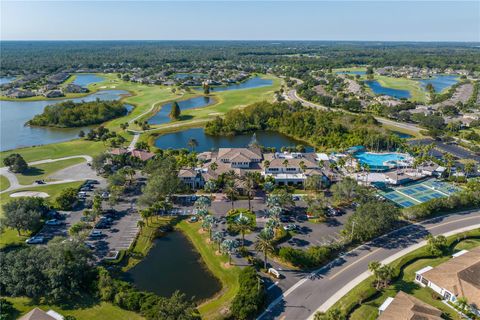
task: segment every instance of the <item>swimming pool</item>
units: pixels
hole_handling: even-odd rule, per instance
[[[407,160],[407,155],[398,153],[380,153],[364,152],[356,153],[354,157],[362,164],[365,165],[365,164],[369,166],[371,170],[385,170],[396,167],[397,161]]]

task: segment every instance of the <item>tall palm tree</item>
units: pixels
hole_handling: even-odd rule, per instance
[[[197,140],[193,138],[190,138],[188,141],[188,146],[192,149],[192,153],[194,151],[196,147],[198,147],[199,144]]]
[[[244,237],[246,232],[251,230],[252,226],[251,227],[251,222],[249,217],[242,215],[235,220],[235,229],[241,234],[242,240],[241,245],[243,249],[244,246]]]
[[[220,246],[223,240],[223,233],[219,231],[217,231],[213,233],[212,238],[213,241],[218,244],[218,251],[220,251]]]
[[[268,253],[270,253],[274,251],[273,238],[272,234],[269,232],[264,231],[266,230],[262,230],[258,235],[256,238],[255,246],[255,250],[264,254],[264,269],[267,269],[267,257]]]
[[[235,254],[236,248],[236,242],[230,239],[227,239],[223,241],[221,245],[221,248],[224,253],[228,254],[229,258],[229,264],[231,264],[231,257],[234,252]]]
[[[208,230],[209,232],[209,239],[212,239],[212,229],[215,224],[215,218],[211,215],[207,215],[203,218],[202,227],[202,228]]]
[[[140,219],[137,223],[137,227],[139,227],[140,231],[140,233],[145,225],[145,222],[141,220]]]
[[[456,301],[457,306],[463,311],[465,311],[469,305],[467,298],[463,297],[459,297]]]
[[[449,179],[451,176],[451,172],[454,165],[454,156],[452,154],[448,153],[447,152],[444,156],[445,164],[446,169],[447,167],[448,174]]]
[[[234,201],[235,201],[238,194],[238,191],[236,187],[235,182],[235,181],[230,179],[228,180],[227,181],[224,190],[225,194],[226,194],[228,199],[231,201],[232,209],[234,209]]]
[[[254,195],[256,186],[256,182],[257,178],[253,172],[247,172],[244,177],[243,179],[245,183],[244,182],[244,187],[248,200],[248,207],[251,212],[251,201]]]

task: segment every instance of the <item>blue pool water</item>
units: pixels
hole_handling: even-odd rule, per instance
[[[410,98],[411,96],[410,92],[408,90],[392,89],[394,88],[383,87],[379,82],[375,80],[370,80],[372,81],[366,81],[366,84],[370,87],[374,94],[386,95],[401,99],[402,98]]]
[[[423,85],[424,89],[429,82],[433,85],[435,92],[441,92],[446,89],[455,84],[459,81],[458,77],[454,75],[439,75],[429,79],[422,79],[418,81]]]
[[[100,82],[105,80],[105,78],[98,76],[94,74],[77,74],[75,79],[73,82],[73,84],[80,85],[78,86],[85,87],[89,85],[89,84],[94,83]]]
[[[194,108],[198,108],[206,106],[214,103],[214,99],[207,97],[202,96],[198,97],[189,99],[181,101],[178,101],[179,106],[181,111],[183,111]],[[166,123],[171,121],[169,114],[171,110],[172,103],[167,103],[161,107],[160,111],[158,112],[152,117],[148,121],[149,124],[161,124]]]
[[[389,161],[396,161],[405,159],[404,155],[397,153],[384,153],[380,154],[367,152],[360,152],[355,154],[355,158],[360,161],[361,164],[367,164],[371,170],[385,170],[390,167],[384,165],[384,162]]]

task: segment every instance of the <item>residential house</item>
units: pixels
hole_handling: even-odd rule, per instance
[[[442,311],[427,304],[411,295],[407,294],[400,290],[394,298],[390,297],[386,299],[384,303],[379,308],[379,315],[378,320],[442,320]]]
[[[65,92],[70,93],[87,93],[88,91],[88,89],[72,83],[70,84],[68,84],[65,88]]]
[[[111,150],[110,149],[110,154],[115,155],[121,155],[128,154],[133,157],[135,157],[143,161],[146,161],[150,159],[155,156],[155,154],[144,150],[140,150],[136,149],[130,150],[123,148],[115,148]]]
[[[416,272],[415,281],[421,285],[429,287],[436,292],[445,300],[451,302],[455,302],[460,298],[466,298],[471,307],[472,311],[480,315],[480,246],[470,251],[464,250],[456,254],[449,260],[435,267],[428,266]]]
[[[43,94],[47,98],[52,98],[63,97],[64,95],[62,91],[60,90],[51,90]]]

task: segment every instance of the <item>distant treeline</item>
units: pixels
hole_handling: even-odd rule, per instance
[[[403,143],[399,137],[386,130],[370,115],[352,115],[339,112],[323,111],[304,107],[297,103],[290,105],[286,103],[273,103],[262,102],[251,105],[240,111],[236,110],[228,112],[224,118],[218,117],[206,124],[205,133],[212,135],[234,135],[261,130],[269,130],[279,132],[300,140],[306,141],[320,150],[331,149],[341,149],[357,145],[363,145],[371,149],[391,149],[399,146]]]
[[[239,65],[249,68],[276,68],[277,66],[290,75],[300,77],[303,72],[320,68],[330,68],[369,64],[375,67],[408,65],[421,67],[458,68],[479,71],[477,43],[424,43],[390,42],[281,41],[277,42],[263,41],[60,41],[56,42],[42,41],[28,42],[2,41],[2,63],[0,71],[13,73],[46,71],[51,72],[67,69],[71,67],[84,69],[95,68],[105,69],[124,66],[147,68],[188,67],[201,63],[205,66],[215,67],[218,62],[229,62],[234,67]],[[291,65],[291,69],[285,67]]]
[[[27,122],[28,125],[57,127],[78,127],[102,123],[111,119],[119,117],[127,114],[127,110],[123,103],[116,101],[98,101],[76,103],[71,101],[62,102],[55,105],[47,106],[44,110],[42,114],[38,114],[34,118]]]

